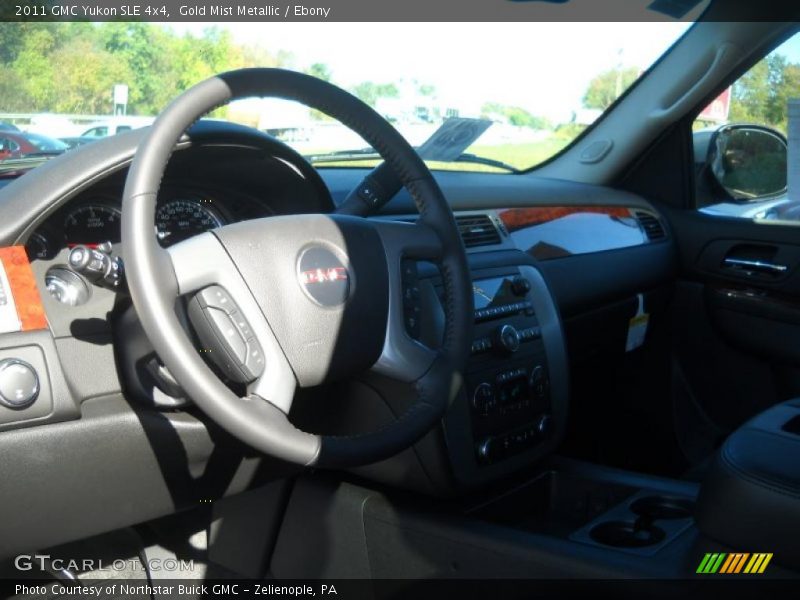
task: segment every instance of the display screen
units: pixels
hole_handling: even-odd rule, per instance
[[[501,306],[521,300],[512,293],[512,277],[497,278],[484,279],[473,281],[474,309],[478,310],[489,307]]]

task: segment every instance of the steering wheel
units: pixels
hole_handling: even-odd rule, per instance
[[[215,76],[186,91],[168,106],[139,145],[127,176],[122,203],[122,238],[127,279],[133,304],[155,351],[184,390],[206,414],[228,432],[259,451],[295,464],[324,467],[349,467],[380,461],[412,445],[437,424],[459,389],[469,347],[473,315],[471,284],[464,248],[450,208],[429,169],[399,133],[368,105],[341,89],[313,77],[282,69],[242,69]],[[154,222],[158,189],[172,151],[186,130],[203,115],[231,101],[252,96],[291,99],[328,114],[361,135],[383,157],[412,196],[421,214],[416,223],[369,220],[346,214],[306,214],[271,217],[232,224],[196,236],[165,249],[158,244]],[[319,435],[298,430],[287,418],[296,389],[351,377],[369,369],[410,385],[417,397],[407,410],[381,429],[350,436]],[[255,374],[240,398],[211,370],[193,345],[175,310],[181,297],[212,290],[226,306],[227,322],[250,334],[246,356],[253,355]],[[402,278],[406,259],[437,262],[443,282],[445,329],[441,347],[431,348],[410,337],[405,324]]]

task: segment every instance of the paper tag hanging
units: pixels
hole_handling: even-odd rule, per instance
[[[627,336],[626,347],[626,353],[639,348],[644,344],[649,322],[649,315],[644,310],[644,301],[642,293],[637,294],[638,303],[638,307],[636,315],[630,319]]]

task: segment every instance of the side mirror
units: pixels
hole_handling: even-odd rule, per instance
[[[787,164],[788,144],[786,138],[778,131],[767,127],[745,124],[733,124],[720,127],[705,138],[696,135],[695,152],[699,150],[697,143],[708,143],[704,170],[707,174],[729,199],[739,202],[750,202],[785,193],[787,188]]]

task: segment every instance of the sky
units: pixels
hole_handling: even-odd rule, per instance
[[[349,23],[315,22],[251,23],[219,23],[230,31],[237,42],[260,44],[275,55],[280,50],[290,51],[294,57],[294,68],[303,69],[316,62],[326,63],[331,69],[334,83],[347,88],[366,80],[382,83],[392,82],[401,78],[435,86],[440,103],[466,110],[490,102],[520,106],[534,114],[559,122],[569,121],[573,111],[581,108],[581,100],[590,80],[599,73],[619,65],[647,69],[690,25],[680,22],[582,23]],[[207,23],[173,23],[167,26],[178,32],[200,33]]]

